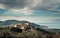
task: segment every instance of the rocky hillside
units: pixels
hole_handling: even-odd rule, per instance
[[[59,36],[60,32],[59,34],[54,33],[56,32],[51,32],[51,29],[50,31],[39,28],[42,26],[34,23],[31,23],[27,21],[23,21],[11,20],[7,20],[5,21],[0,21],[0,25],[2,25],[6,27],[0,27],[0,38],[53,38],[58,35],[58,37],[56,38],[59,38],[60,34]],[[19,27],[13,27],[9,28],[9,25],[14,24],[18,24],[16,23],[22,23],[23,26],[17,25]],[[24,23],[29,23],[31,25],[29,26],[25,26]],[[24,27],[26,28],[22,29],[24,25]],[[8,26],[7,28],[6,26],[7,24]],[[13,25],[13,26],[14,26],[15,25]],[[22,27],[22,28],[21,29],[21,27]]]
[[[0,38],[43,38],[44,35],[44,38],[51,37],[52,37],[53,33],[46,31],[42,29],[37,28],[36,30],[35,28],[31,29],[27,28],[22,31],[22,29],[16,28],[12,28],[10,29],[6,27],[2,27],[2,29],[0,26]],[[48,35],[48,36],[47,37],[47,35]]]

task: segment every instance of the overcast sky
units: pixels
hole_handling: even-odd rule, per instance
[[[24,20],[36,23],[41,25],[45,25],[49,27],[50,28],[60,28],[60,0],[0,0],[0,21],[3,20],[8,20],[13,19],[20,20]]]

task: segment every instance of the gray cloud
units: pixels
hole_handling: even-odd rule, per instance
[[[59,8],[54,6],[59,6],[60,4],[60,0],[42,0],[41,6],[40,4],[39,7],[35,7],[34,9],[41,10],[46,10],[54,8],[56,9]]]
[[[0,7],[0,14],[2,14],[6,12],[7,12],[9,11],[5,9],[1,9]]]
[[[21,1],[21,3],[20,1],[17,3],[17,1],[15,0],[0,0],[0,3],[3,4],[9,8],[18,7],[18,6],[21,7],[24,7],[22,0]],[[19,5],[18,3],[19,3],[20,2],[20,6]]]
[[[10,8],[14,9],[14,8],[18,9],[22,9],[26,7],[27,7],[32,10],[39,10],[37,11],[44,10],[50,11],[53,12],[50,10],[48,10],[54,8],[53,11],[55,9],[59,9],[60,10],[59,8],[60,8],[60,7],[57,5],[60,5],[60,0],[0,0],[0,4],[3,4],[5,7],[6,8],[12,9]],[[54,7],[57,6],[58,6],[57,8]]]
[[[4,4],[7,9],[7,7],[10,8],[23,8],[27,6],[31,5],[31,4],[33,0],[0,0],[0,4]]]

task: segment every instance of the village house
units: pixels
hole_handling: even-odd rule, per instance
[[[11,29],[14,28],[18,28],[22,30],[23,30],[30,27],[30,23],[26,23],[22,24],[23,23],[19,23],[17,24],[12,24],[8,27]]]

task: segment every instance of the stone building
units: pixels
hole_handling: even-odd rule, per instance
[[[30,23],[26,23],[22,24],[23,23],[19,23],[17,24],[12,24],[8,27],[11,29],[12,28],[18,28],[23,30],[27,28],[28,27],[29,28],[30,27]]]

